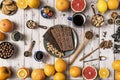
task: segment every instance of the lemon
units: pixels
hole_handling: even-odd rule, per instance
[[[102,13],[103,15],[107,10],[107,2],[104,0],[99,0],[97,4],[97,7],[98,11]]]
[[[104,79],[108,77],[109,75],[109,70],[106,68],[101,68],[99,71],[99,76]]]
[[[27,8],[28,4],[27,6],[27,1],[25,0],[18,0],[17,3],[18,8],[24,9]]]
[[[76,66],[73,66],[71,67],[69,72],[72,77],[79,77],[81,74],[81,69],[80,68]]]
[[[44,69],[44,74],[45,72],[46,76],[50,76],[54,75],[55,71],[55,69],[53,65],[49,64],[47,64]]]
[[[59,58],[55,63],[55,70],[58,72],[62,72],[66,70],[66,63],[63,59]]]
[[[38,8],[40,5],[40,0],[27,0],[27,4],[28,4],[30,8]]]
[[[62,73],[56,73],[54,76],[54,80],[65,80],[65,75]]]

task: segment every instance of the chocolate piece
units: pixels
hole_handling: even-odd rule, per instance
[[[62,47],[63,49],[61,50],[65,51],[74,49],[73,41],[72,36],[72,29],[68,27],[64,27],[63,30],[63,37],[62,41],[63,39],[62,43]]]
[[[51,31],[53,35],[53,36],[58,44],[60,48],[62,51],[66,51],[74,49],[72,35],[72,29],[69,27],[65,27],[57,26],[57,27],[51,30]]]
[[[55,28],[51,30],[52,34],[55,39],[61,50],[63,50],[62,45],[63,38],[61,37],[63,37],[62,33],[63,35],[62,27],[60,26],[59,26],[55,27]]]
[[[45,40],[51,43],[57,50],[61,51],[61,50],[53,36],[51,32],[52,31],[50,30],[54,28],[50,28],[43,36]]]

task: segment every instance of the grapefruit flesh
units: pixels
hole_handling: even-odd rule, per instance
[[[73,0],[71,4],[71,6],[73,10],[73,11],[77,12],[81,12],[85,9],[86,5],[86,4],[85,0]]]
[[[90,66],[88,66],[83,69],[83,73],[82,73],[84,78],[89,80],[94,79],[96,78],[97,74],[97,72],[95,68]]]

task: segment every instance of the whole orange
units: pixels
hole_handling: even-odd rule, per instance
[[[13,29],[13,24],[10,20],[6,19],[2,19],[0,22],[0,30],[4,32],[11,32]]]
[[[75,77],[79,77],[81,74],[81,69],[77,66],[72,66],[70,69],[69,74],[70,72],[70,76]]]
[[[34,69],[31,74],[31,76],[32,80],[44,80],[45,78],[45,74],[43,69]]]
[[[119,0],[108,0],[108,8],[111,10],[115,10],[119,8]],[[113,5],[113,3],[114,3],[114,4]]]
[[[27,0],[27,3],[30,8],[39,8],[40,4],[40,0]]]
[[[67,0],[56,0],[56,8],[60,11],[65,11],[69,9],[69,1]]]
[[[7,80],[10,76],[11,78],[11,69],[10,68],[5,66],[1,66],[0,69],[0,80]]]
[[[55,71],[55,69],[53,65],[49,64],[47,64],[44,68],[44,72],[46,76],[50,76],[54,75]]]
[[[66,78],[64,74],[62,73],[56,73],[54,76],[54,80],[67,80],[64,78]]]
[[[58,72],[62,72],[66,70],[66,66],[67,66],[65,61],[63,59],[59,58],[55,63],[55,70]]]
[[[0,41],[3,41],[5,39],[5,35],[1,32],[0,33]]]
[[[115,60],[114,62],[113,60],[112,67],[115,69],[113,70],[120,71],[120,60]]]
[[[116,80],[120,80],[120,72],[116,72],[115,74],[115,78]]]

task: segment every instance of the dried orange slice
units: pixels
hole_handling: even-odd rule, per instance
[[[27,8],[28,4],[27,6],[27,0],[18,0],[17,3],[18,8],[23,9]]]
[[[28,77],[30,72],[29,69],[25,68],[20,68],[17,73],[17,76],[22,79],[24,79]]]
[[[104,79],[108,77],[109,75],[109,70],[106,68],[101,68],[99,71],[99,76]]]

